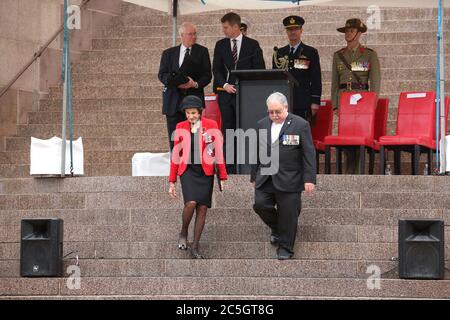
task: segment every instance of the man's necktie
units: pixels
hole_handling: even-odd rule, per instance
[[[295,50],[294,46],[293,48],[292,46],[290,49],[289,57],[292,58],[293,58]]]
[[[186,62],[186,60],[190,54],[190,49],[188,48],[186,48],[185,54],[183,62],[183,64],[185,60]]]
[[[233,47],[232,51],[233,63],[236,64],[237,62],[238,57],[237,48],[237,40],[235,39],[231,40],[233,41]]]

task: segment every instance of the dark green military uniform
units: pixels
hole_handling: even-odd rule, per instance
[[[344,48],[334,53],[333,57],[332,72],[332,78],[331,97],[334,109],[339,108],[340,96],[341,92],[349,91],[354,92],[368,91],[375,92],[379,98],[381,77],[379,60],[375,51],[369,48],[359,45],[354,49]],[[345,158],[344,172],[348,174],[354,174],[359,172],[359,150],[345,152]],[[360,19],[348,19],[345,26],[336,30],[343,33],[349,28],[356,28],[359,32],[363,33],[367,31],[367,27],[362,23]],[[344,58],[349,66],[340,58],[341,54]]]

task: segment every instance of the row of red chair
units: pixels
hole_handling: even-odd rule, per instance
[[[362,98],[353,105],[350,98],[356,93],[345,92],[341,96],[338,125],[338,135],[332,136],[333,122],[333,109],[330,100],[323,100],[316,117],[315,123],[312,127],[312,135],[317,154],[317,168],[319,168],[319,160],[320,154],[325,154],[325,173],[331,173],[331,158],[330,149],[334,147],[336,151],[336,173],[342,173],[342,151],[348,149],[360,149],[359,169],[361,173],[365,173],[365,153],[369,151],[369,173],[373,175],[375,153],[380,153],[380,172],[384,175],[386,151],[394,150],[394,174],[400,174],[401,152],[411,152],[412,174],[418,174],[420,153],[428,153],[428,173],[431,174],[433,152],[436,148],[435,132],[436,128],[435,124],[436,96],[434,92],[404,92],[400,94],[398,106],[396,135],[392,136],[386,136],[389,100],[383,98],[377,99],[374,92],[360,92]],[[216,95],[212,94],[205,97],[206,108],[203,116],[216,120],[221,128],[221,117]],[[450,102],[450,98],[445,98],[446,132],[448,124],[448,110]]]
[[[360,92],[362,98],[352,105],[351,98],[355,93],[346,92],[341,95],[338,125],[338,135],[332,136],[333,114],[331,102],[327,100],[323,101],[316,118],[316,122],[312,129],[313,140],[317,151],[317,166],[319,162],[319,154],[325,154],[325,173],[331,173],[331,161],[330,148],[334,147],[336,151],[336,173],[342,173],[342,151],[348,149],[360,149],[359,169],[361,173],[365,173],[365,152],[369,151],[369,174],[373,173],[375,153],[380,153],[380,172],[384,174],[385,170],[385,151],[394,150],[394,165],[396,174],[400,174],[400,160],[401,152],[411,152],[412,174],[418,174],[420,154],[426,152],[428,156],[428,169],[430,175],[431,171],[432,154],[436,147],[435,128],[436,96],[434,92],[405,92],[400,94],[398,110],[396,135],[392,136],[386,136],[389,99],[377,99],[374,92]],[[447,121],[450,98],[445,99],[445,113]]]

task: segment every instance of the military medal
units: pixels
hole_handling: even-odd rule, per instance
[[[298,59],[294,59],[294,68],[299,69],[305,70],[309,69],[310,63],[310,61],[307,56],[301,55],[300,56]]]
[[[211,143],[209,143],[206,147],[207,154],[210,156],[212,156],[214,147],[215,146]]]
[[[366,72],[370,70],[370,63],[367,61],[363,61],[365,62],[352,62],[351,67],[352,67],[352,71],[357,71]]]
[[[207,144],[212,142],[212,136],[205,133],[203,133],[205,143]]]
[[[370,62],[366,61],[364,61],[363,63],[362,61],[362,66],[364,70],[365,71],[369,71],[370,69]]]
[[[300,141],[300,139],[299,135],[283,135],[282,138],[282,144],[285,145],[299,145]]]

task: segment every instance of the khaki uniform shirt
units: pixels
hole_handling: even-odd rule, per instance
[[[334,109],[338,109],[339,105],[340,93],[346,91],[358,92],[363,91],[368,91],[375,92],[379,98],[381,77],[379,60],[375,51],[369,48],[360,45],[353,50],[346,48],[341,49],[333,54],[332,74],[332,78],[331,97]],[[346,88],[340,89],[340,85],[345,84],[358,83],[353,74],[345,65],[337,53],[342,52],[345,58],[352,68],[352,71],[360,77],[361,81],[360,84],[369,84],[369,90],[361,89],[348,89]]]

